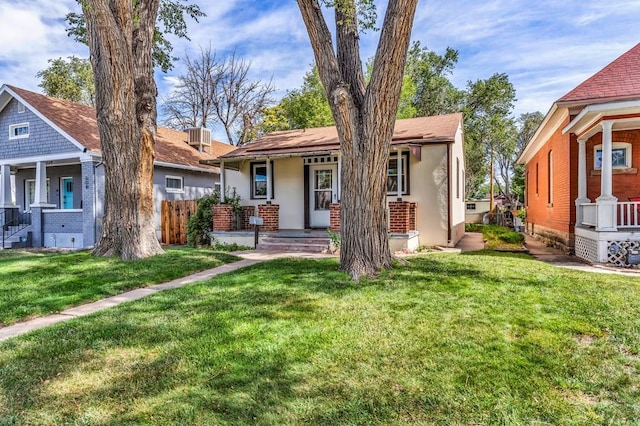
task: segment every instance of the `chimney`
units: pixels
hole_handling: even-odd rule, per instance
[[[211,134],[210,130],[202,127],[198,128],[191,128],[187,129],[188,135],[188,144],[201,152],[205,152],[211,155]]]

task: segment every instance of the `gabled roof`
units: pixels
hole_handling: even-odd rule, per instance
[[[55,127],[74,143],[96,153],[100,153],[100,142],[95,109],[88,106],[50,97],[6,84],[3,88],[33,109],[36,113]],[[233,146],[217,141],[211,141],[212,155],[199,151],[188,145],[187,133],[163,127],[158,126],[156,138],[155,153],[155,162],[193,168],[204,168],[202,160],[212,160],[218,156],[234,150]]]
[[[290,155],[340,150],[340,146],[336,126],[275,132],[255,140],[219,158],[228,159],[251,158],[272,155]],[[414,144],[443,143],[455,143],[455,137],[462,124],[462,113],[455,113],[446,115],[396,120],[395,126],[391,144],[410,143]]]
[[[597,102],[626,100],[629,99],[640,98],[640,43],[639,43],[576,87],[558,100],[558,104],[573,103],[581,103],[585,104]]]

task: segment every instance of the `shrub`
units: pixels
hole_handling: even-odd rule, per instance
[[[209,245],[211,242],[209,234],[213,228],[213,205],[220,203],[220,194],[217,190],[210,194],[200,199],[197,204],[197,208],[195,214],[190,217],[187,226],[187,237],[188,245],[193,247],[196,246]]]

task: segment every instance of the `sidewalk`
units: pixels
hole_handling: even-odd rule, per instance
[[[183,287],[196,282],[208,280],[213,277],[268,260],[285,257],[312,258],[331,257],[328,255],[309,253],[275,252],[263,252],[248,251],[231,253],[243,259],[233,263],[225,264],[215,268],[203,271],[165,283],[150,286],[129,291],[97,301],[67,309],[59,313],[37,318],[0,328],[0,341],[8,339],[44,327],[75,318],[84,316],[131,301],[137,300],[165,290]]]

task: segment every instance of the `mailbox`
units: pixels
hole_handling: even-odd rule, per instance
[[[259,225],[257,226],[263,225],[263,218],[255,216],[250,216],[249,220],[249,224],[252,225]]]

